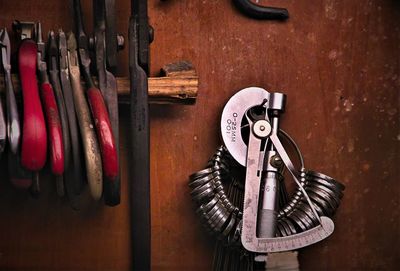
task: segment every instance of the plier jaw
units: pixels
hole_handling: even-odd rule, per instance
[[[47,58],[49,66],[49,68],[48,66],[49,71],[58,71],[60,66],[58,61],[58,57],[59,55],[57,46],[56,37],[54,31],[50,31],[48,35],[48,39]]]
[[[37,66],[39,74],[40,80],[42,82],[47,82],[49,81],[48,77],[47,72],[46,53],[46,48],[45,44],[43,40],[41,23],[39,21],[36,25],[36,35],[37,55]]]

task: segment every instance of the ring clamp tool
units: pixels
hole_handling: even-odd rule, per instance
[[[249,124],[250,132],[247,149],[246,166],[245,192],[243,214],[243,224],[241,237],[241,241],[245,249],[254,252],[263,253],[294,250],[320,241],[332,234],[334,229],[334,225],[331,219],[325,216],[319,216],[314,207],[307,193],[299,182],[300,172],[296,170],[286,151],[278,137],[279,123],[279,115],[284,111],[286,95],[279,93],[269,93],[265,91],[263,102],[263,106],[266,110],[265,119],[254,121],[248,116],[250,108],[244,113]],[[306,231],[285,237],[275,237],[275,232],[277,224],[277,213],[275,205],[277,193],[277,169],[273,162],[273,157],[278,154],[301,191],[307,202],[310,206],[314,216],[319,220],[320,225]],[[261,181],[263,177],[264,181],[264,188],[263,195],[260,195]],[[258,91],[255,87],[246,91]],[[262,201],[262,207],[259,211],[259,201]],[[261,147],[264,139],[264,147]]]
[[[261,88],[251,87],[242,90],[231,97],[224,108],[221,119],[221,132],[224,145],[217,149],[206,168],[191,175],[189,184],[192,198],[198,207],[197,212],[207,229],[218,237],[213,265],[215,270],[227,264],[240,265],[244,270],[253,269],[255,262],[265,258],[260,256],[266,253],[297,249],[318,242],[333,233],[334,225],[331,219],[339,205],[343,194],[344,186],[332,178],[323,174],[305,169],[302,155],[294,140],[279,127],[279,119],[285,108],[286,95],[279,93],[270,93]],[[298,186],[290,198],[284,181],[284,170],[287,170]],[[296,156],[300,166],[296,167],[287,150],[288,146]]]

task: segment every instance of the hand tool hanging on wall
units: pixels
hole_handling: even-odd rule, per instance
[[[8,144],[9,142],[10,149],[13,154],[17,154],[19,147],[21,134],[20,125],[19,115],[13,86],[11,76],[11,48],[8,33],[6,28],[1,30],[0,37],[0,43],[2,58],[2,65],[4,72],[4,76],[6,92],[7,123],[7,129],[1,130],[3,131],[7,130]]]
[[[44,165],[46,161],[47,149],[47,133],[45,125],[44,116],[39,96],[36,76],[37,62],[37,48],[36,44],[33,40],[35,24],[31,22],[27,22],[13,21],[13,30],[20,35],[21,42],[18,51],[18,67],[23,99],[23,117],[22,122],[23,124],[21,146],[21,158],[20,162],[23,168],[34,172],[32,185],[30,187],[31,194],[36,197],[40,194],[39,175],[39,171]],[[18,160],[14,165],[8,168],[15,170],[14,173],[20,177],[24,178],[25,174],[19,170]]]
[[[36,77],[37,59],[38,52],[36,43],[29,36],[22,40],[18,52],[18,56],[19,74],[23,97],[23,127],[21,147],[21,164],[27,169],[33,171],[38,171],[43,167],[46,161],[47,145],[47,138],[45,122],[42,108],[39,96],[38,85]],[[27,32],[22,32],[21,38]]]
[[[60,79],[61,85],[66,107],[68,122],[71,147],[70,152],[71,150],[70,160],[69,164],[66,164],[66,170],[64,174],[65,182],[65,186],[68,198],[70,199],[71,204],[74,208],[78,208],[75,196],[79,195],[83,187],[82,159],[81,143],[79,137],[79,129],[76,115],[73,95],[69,73],[67,42],[65,33],[60,29],[58,37],[58,52],[60,72]]]
[[[81,137],[83,144],[83,151],[85,158],[86,174],[91,194],[94,199],[97,200],[101,199],[103,185],[102,182],[103,176],[102,163],[99,144],[97,140],[96,134],[94,129],[95,125],[92,119],[88,104],[84,92],[80,78],[80,72],[78,55],[75,35],[71,32],[68,37],[67,43],[68,53],[68,60],[69,70],[73,93],[74,101]],[[80,60],[83,62],[89,62],[85,64],[88,70],[90,62],[87,56]],[[86,51],[82,50],[81,54],[85,54]],[[84,76],[88,76],[86,73]]]
[[[131,216],[131,227],[133,270],[150,270],[151,260],[151,252],[150,248],[151,238],[150,211],[150,174],[149,143],[150,139],[149,132],[148,82],[149,60],[150,27],[148,22],[147,7],[147,0],[136,0],[131,2],[131,15],[129,23],[129,62],[131,97],[131,102],[130,106],[131,114],[131,138],[130,142],[131,172],[130,180]]]
[[[7,138],[7,129],[6,131],[7,126],[3,108],[3,105],[1,95],[0,98],[0,158],[5,149]],[[1,36],[3,34],[1,33],[0,33]]]
[[[8,167],[10,180],[13,184],[15,186],[19,188],[29,188],[32,184],[32,177],[31,173],[23,168],[21,164],[19,150],[20,152],[21,131],[21,127],[18,109],[11,76],[11,48],[9,36],[6,28],[3,28],[0,37],[0,43],[2,58],[2,64],[4,72],[4,77],[6,92],[7,125],[7,136],[9,145],[8,156]]]
[[[103,173],[106,181],[113,181],[118,178],[119,170],[118,158],[115,141],[106,106],[100,91],[95,85],[92,79],[90,71],[90,61],[88,46],[88,39],[84,31],[81,8],[79,0],[74,0],[74,10],[78,36],[79,58],[87,89],[87,95],[92,114],[95,124],[101,154],[101,158],[103,167]],[[101,55],[102,61],[104,65],[104,55]]]
[[[275,7],[270,7],[257,4],[249,0],[233,0],[233,2],[238,9],[245,15],[251,18],[263,20],[285,20],[289,18],[289,14],[287,10],[288,9]]]
[[[45,60],[46,56],[45,48],[45,44],[42,37],[41,23],[37,23],[36,41],[38,50],[38,72],[40,84],[40,92],[47,123],[48,136],[51,172],[56,176],[56,186],[58,195],[63,196],[64,192],[64,187],[62,175],[64,173],[65,163],[65,145],[62,123],[61,123],[59,107],[56,99],[54,86],[56,84],[50,84],[49,78],[47,74],[47,64]]]
[[[54,31],[50,31],[48,37],[47,51],[47,55],[48,69],[50,82],[53,87],[54,93],[55,95],[61,123],[62,133],[64,152],[64,165],[65,171],[69,171],[68,167],[70,163],[71,151],[71,146],[69,130],[70,130],[68,120],[65,101],[61,86],[60,78],[59,65],[58,61],[59,57],[55,34]],[[57,182],[58,192],[59,196],[63,196],[66,192],[66,184],[71,185],[72,179],[66,179],[62,176],[57,176]]]
[[[253,269],[254,257],[266,253],[299,249],[320,241],[332,234],[334,225],[331,219],[339,205],[343,194],[344,186],[326,175],[305,169],[303,159],[299,149],[293,139],[279,128],[279,118],[285,109],[286,97],[283,93],[270,93],[261,88],[251,87],[242,90],[235,94],[224,107],[221,120],[221,132],[224,146],[220,147],[209,162],[207,168],[191,175],[189,184],[192,198],[198,205],[198,212],[207,228],[219,237],[215,256],[214,271],[231,264],[242,270]],[[284,180],[284,169],[287,170],[297,186],[293,196],[289,198]],[[288,153],[289,146],[294,150],[300,166],[296,167]],[[233,257],[241,254],[246,263],[240,261],[241,257]],[[283,142],[287,142],[285,148]]]
[[[98,78],[98,84],[105,101],[107,107],[114,136],[117,153],[117,159],[119,159],[119,143],[118,101],[118,97],[116,80],[112,73],[109,72],[106,68],[106,61],[108,54],[108,49],[106,46],[106,15],[113,17],[112,11],[109,10],[106,14],[106,1],[104,0],[99,1],[95,0],[93,2],[94,26],[94,44],[96,59],[96,66]],[[120,202],[120,184],[119,167],[117,176],[112,179],[105,176],[104,183],[104,199],[106,204],[112,206],[118,205]],[[114,33],[107,32],[107,35],[112,36],[107,39],[109,40],[114,38],[114,43],[117,44],[117,36],[113,37]],[[108,3],[107,9],[113,9],[112,3]],[[116,64],[116,55],[111,60],[113,64]]]
[[[105,17],[106,35],[106,40],[105,44],[106,50],[106,59],[107,67],[111,72],[114,76],[117,68],[117,50],[123,47],[124,39],[122,36],[117,34],[116,27],[116,17],[115,4],[115,0],[104,0]]]

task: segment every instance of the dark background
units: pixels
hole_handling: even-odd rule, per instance
[[[151,23],[155,29],[155,40],[151,47],[151,71],[154,76],[164,64],[179,60],[192,60],[200,78],[199,94],[196,106],[151,106],[152,263],[153,270],[210,270],[212,257],[213,241],[202,228],[194,212],[187,185],[187,175],[202,168],[220,141],[218,128],[221,110],[229,97],[242,88],[249,86],[260,86],[272,91],[282,91],[288,95],[287,110],[281,126],[296,139],[305,157],[306,167],[335,177],[346,185],[345,196],[335,218],[336,229],[333,235],[323,242],[300,251],[300,263],[303,270],[395,270],[400,268],[399,181],[399,121],[400,55],[400,3],[394,0],[375,0],[267,1],[271,5],[287,6],[292,17],[285,23],[255,21],[242,16],[228,0],[170,0],[166,2],[151,0],[148,5]],[[126,149],[129,109],[121,107],[122,204],[113,209],[84,199],[81,212],[72,211],[65,199],[56,198],[54,180],[46,174],[42,178],[43,192],[39,200],[34,200],[25,192],[14,189],[7,180],[3,156],[0,174],[0,270],[129,270],[132,260],[130,256],[129,212],[127,188],[129,163]],[[45,32],[62,27],[66,31],[71,30],[73,22],[69,1],[21,0],[8,1],[2,0],[0,4],[0,26],[10,27],[13,19],[41,21]],[[130,2],[119,0],[117,4],[118,30],[127,37]],[[119,76],[128,76],[128,49],[119,54]],[[90,1],[82,0],[87,32],[91,32],[92,21]]]

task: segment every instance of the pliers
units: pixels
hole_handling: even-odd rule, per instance
[[[8,165],[10,180],[14,186],[21,188],[29,188],[32,183],[32,177],[31,173],[22,167],[19,154],[21,138],[21,127],[18,109],[11,77],[11,49],[9,36],[6,28],[1,30],[0,41],[2,65],[4,72],[6,92],[7,123],[7,138],[10,147],[8,153]]]
[[[119,144],[118,103],[117,83],[113,74],[106,69],[107,60],[112,65],[116,65],[116,52],[113,47],[108,48],[105,44],[117,46],[117,38],[112,20],[113,18],[113,1],[99,0],[94,0],[93,3],[94,25],[94,44],[96,60],[96,66],[99,84],[99,88],[104,98],[105,103],[107,107],[114,136],[117,155],[119,151]],[[119,168],[118,171],[118,176],[112,179],[105,176],[104,185],[104,200],[107,205],[114,206],[120,203],[120,183]],[[106,27],[106,19],[108,19],[108,24]],[[114,43],[110,42],[114,39]],[[111,30],[111,32],[105,32]]]
[[[11,51],[10,40],[6,28],[1,29],[0,37],[1,57],[2,61],[2,65],[4,72],[5,85],[6,89],[6,97],[7,119],[7,130],[3,125],[4,121],[2,108],[0,103],[0,142],[3,141],[1,140],[5,135],[1,134],[7,132],[7,136],[10,149],[13,154],[17,154],[19,147],[21,134],[19,117],[14,90],[11,77],[11,63],[10,65]],[[3,144],[0,143],[0,154],[1,152]]]
[[[87,103],[84,90],[80,78],[80,71],[78,54],[77,49],[77,43],[74,34],[71,32],[68,37],[67,41],[69,73],[72,87],[74,100],[80,131],[81,137],[83,144],[85,159],[87,180],[88,180],[90,191],[92,196],[95,200],[99,200],[101,198],[103,187],[103,178],[102,161],[100,153],[100,149],[95,130],[94,131],[95,124],[92,118],[88,103]],[[95,91],[97,95],[101,95],[100,91]],[[91,105],[91,109],[96,108],[96,105]],[[88,75],[85,71],[84,76],[87,77]],[[97,126],[102,124],[97,121]],[[90,63],[86,63],[88,69]],[[105,108],[104,101],[102,106]]]
[[[77,30],[78,40],[77,40],[79,59],[86,84],[87,90],[87,95],[91,110],[92,116],[94,120],[101,153],[101,158],[103,167],[104,175],[106,182],[110,181],[114,181],[118,178],[119,172],[119,164],[117,151],[114,134],[111,126],[109,114],[102,94],[98,88],[94,84],[90,71],[90,63],[91,61],[89,56],[88,39],[83,28],[82,13],[79,0],[74,0],[74,7],[75,19]],[[104,55],[102,56],[98,56],[103,58],[102,65],[105,65]]]
[[[19,74],[23,99],[23,127],[21,147],[21,162],[22,166],[31,171],[38,171],[45,165],[47,150],[47,137],[45,121],[39,95],[38,85],[36,77],[36,73],[38,58],[38,49],[36,43],[31,38],[22,39],[18,52],[18,58]]]
[[[38,23],[36,36],[37,46],[37,62],[40,85],[40,92],[46,118],[49,139],[50,159],[51,170],[53,174],[57,176],[57,191],[61,196],[63,193],[63,186],[62,175],[64,172],[65,151],[64,147],[63,132],[58,106],[53,88],[49,81],[49,78],[47,72],[47,65],[45,59],[46,54],[45,49],[45,43],[43,42],[42,35],[41,23]]]
[[[79,195],[83,186],[83,170],[81,165],[82,159],[81,143],[79,137],[79,130],[75,108],[69,72],[67,41],[65,33],[60,29],[58,36],[58,53],[60,72],[60,80],[66,107],[69,129],[71,148],[70,164],[66,164],[66,170],[64,174],[67,195],[72,205],[77,208],[75,199],[75,195]]]

